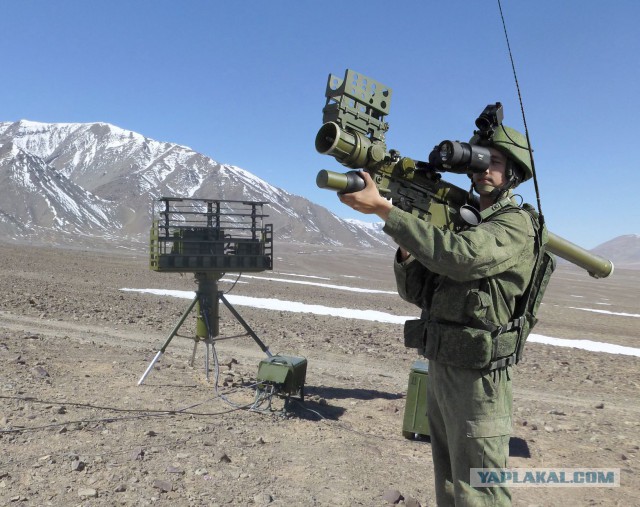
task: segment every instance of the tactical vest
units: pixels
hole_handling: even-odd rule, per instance
[[[530,281],[514,310],[511,320],[500,325],[485,321],[477,322],[475,327],[453,324],[434,323],[425,318],[405,322],[405,346],[417,348],[420,353],[430,359],[462,368],[493,370],[516,364],[520,361],[528,335],[537,322],[536,314],[551,276],[555,268],[555,258],[545,250],[543,238],[545,232],[541,226],[535,209],[526,203],[520,208],[508,205],[509,200],[505,199],[486,212],[487,215],[512,212],[526,212],[531,219],[535,234],[535,252],[536,258]]]

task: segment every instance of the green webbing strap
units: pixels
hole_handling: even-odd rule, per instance
[[[511,206],[517,209],[519,209],[512,200],[511,196],[507,196],[484,210],[480,212],[481,221],[483,221],[495,213],[506,207]]]
[[[538,222],[537,228],[535,223],[536,219],[529,211],[523,210],[529,214],[534,222],[535,235],[534,244],[536,255],[536,260],[530,281],[524,294],[516,313],[521,315],[502,326],[499,326],[496,334],[493,340],[493,358],[496,355],[498,338],[501,334],[517,328],[518,330],[517,338],[514,351],[510,356],[490,362],[489,370],[500,368],[513,364],[517,364],[518,360],[518,353],[523,337],[523,329],[528,308],[530,303],[532,288],[540,270],[544,253],[544,249],[542,245],[542,228]]]
[[[502,334],[510,331],[517,328],[522,328],[525,321],[525,316],[523,315],[519,317],[510,321],[506,324],[497,328],[495,332],[496,332],[496,337]]]
[[[515,353],[507,357],[491,362],[488,369],[491,371],[509,366],[516,364],[517,360],[516,353]]]

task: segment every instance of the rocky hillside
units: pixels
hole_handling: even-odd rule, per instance
[[[278,240],[352,247],[390,247],[390,241],[379,229],[366,224],[341,219],[323,207],[273,186],[241,168],[219,163],[185,146],[149,139],[140,134],[103,123],[79,124],[52,124],[21,121],[13,123],[0,123],[0,232],[4,238],[34,241],[65,242],[65,238],[73,238],[146,241],[151,222],[151,202],[161,196],[172,196],[269,202],[266,211]]]
[[[640,269],[640,235],[636,234],[620,236],[604,243],[595,248],[593,252],[599,255],[612,260],[617,267],[624,267],[632,269]]]

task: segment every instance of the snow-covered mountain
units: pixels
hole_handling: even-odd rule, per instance
[[[265,210],[274,226],[274,240],[279,241],[293,241],[358,248],[367,247],[391,247],[391,241],[378,227],[351,220],[343,220],[319,205],[275,187],[241,168],[219,163],[187,147],[168,142],[160,142],[106,123],[62,123],[48,124],[23,120],[13,123],[0,123],[0,233],[6,238],[54,241],[76,237],[146,241],[151,223],[150,209],[153,200],[162,196],[172,196],[269,202]]]

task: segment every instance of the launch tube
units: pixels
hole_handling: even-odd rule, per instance
[[[548,236],[547,250],[561,258],[585,270],[594,278],[606,278],[614,272],[614,265],[610,260],[594,254],[579,246],[549,231]],[[318,187],[345,193],[355,192],[361,190],[364,182],[355,171],[350,171],[344,174],[326,170],[322,170],[318,174],[316,181]],[[459,202],[453,202],[451,197],[458,194],[452,193],[445,197],[453,207],[459,207]]]

